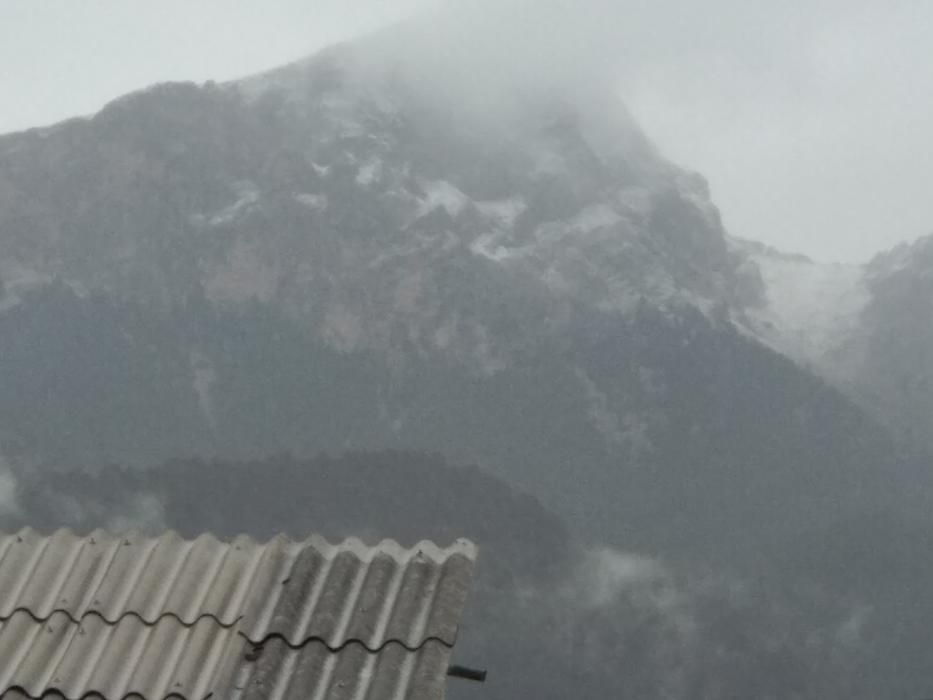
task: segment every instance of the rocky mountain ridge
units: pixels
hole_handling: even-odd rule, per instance
[[[705,315],[730,316],[737,328],[831,381],[893,421],[899,398],[864,378],[877,355],[879,324],[868,320],[877,291],[922,273],[909,261],[922,259],[923,242],[881,255],[866,266],[821,264],[727,236],[703,178],[666,163],[618,104],[596,119],[561,100],[527,101],[521,127],[476,133],[470,119],[428,102],[388,68],[374,68],[364,49],[349,44],[260,76],[221,86],[164,85],[119,99],[94,118],[0,138],[1,310],[11,308],[30,290],[56,280],[83,295],[101,292],[163,308],[197,298],[219,305],[274,304],[321,333],[337,351],[378,350],[400,364],[410,350],[452,358],[478,372],[494,375],[545,333],[561,335],[576,307],[629,315],[644,301],[663,308],[694,307]],[[471,293],[450,284],[458,276]]]
[[[7,308],[29,287],[56,278],[80,292],[101,291],[162,306],[196,296],[218,304],[274,303],[319,329],[336,349],[391,348],[394,336],[404,336],[423,350],[458,355],[479,371],[494,372],[517,346],[534,340],[491,331],[478,318],[520,296],[522,325],[559,328],[575,304],[608,311],[632,311],[643,298],[661,305],[690,304],[706,310],[753,295],[757,281],[742,274],[738,257],[728,249],[703,179],[664,162],[629,124],[617,127],[637,147],[618,153],[596,151],[581,116],[563,104],[532,115],[522,132],[505,134],[491,148],[422,104],[405,102],[405,90],[387,87],[388,77],[365,77],[342,51],[262,77],[223,87],[163,86],[116,101],[92,119],[1,141],[0,222],[5,232],[0,270]],[[481,281],[470,300],[449,285],[453,275]],[[42,204],[69,212],[65,219],[37,222]],[[482,286],[498,287],[494,295],[474,294]],[[24,184],[41,180],[47,196]],[[71,189],[83,191],[80,199],[68,200]]]

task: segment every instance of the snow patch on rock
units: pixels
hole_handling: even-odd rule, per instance
[[[503,236],[501,232],[494,232],[480,235],[471,243],[470,248],[471,252],[475,255],[483,257],[497,263],[502,263],[516,256],[516,251],[506,246],[501,243]]]
[[[422,181],[421,186],[424,195],[419,206],[417,217],[422,217],[439,208],[444,208],[451,217],[457,217],[470,200],[463,192],[446,180],[437,180],[433,181]]]
[[[243,214],[250,210],[260,200],[260,194],[253,184],[248,182],[240,182],[233,185],[237,197],[234,202],[220,210],[208,215],[198,215],[195,219],[196,224],[206,224],[211,227],[218,227],[230,224]]]
[[[380,179],[382,171],[382,162],[377,158],[371,158],[361,165],[358,170],[355,180],[356,183],[362,186],[369,186],[376,182]]]
[[[871,299],[862,266],[833,263],[819,263],[802,256],[788,255],[757,245],[748,256],[757,265],[764,283],[766,299],[763,306],[746,310],[747,327],[756,336],[774,349],[805,365],[827,370],[836,350],[858,329],[860,315]]]
[[[574,231],[584,233],[612,226],[620,222],[622,218],[613,208],[605,204],[596,204],[584,208],[584,209],[569,221],[569,228]]]

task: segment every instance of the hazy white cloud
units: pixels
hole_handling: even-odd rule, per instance
[[[20,508],[17,493],[17,480],[5,458],[0,453],[0,516],[13,516],[20,513]]]
[[[592,97],[601,88],[616,88],[649,135],[670,158],[705,174],[732,233],[828,259],[860,260],[901,240],[933,232],[933,204],[928,185],[933,175],[933,67],[928,46],[933,24],[933,3],[922,1],[821,0],[762,3],[722,0],[699,3],[678,0],[359,0],[351,4],[328,0],[281,0],[276,3],[168,0],[146,3],[5,0],[0,6],[0,132],[97,110],[105,100],[152,82],[170,79],[229,79],[283,63],[321,47],[407,17],[415,10],[438,8],[412,30],[408,57],[425,62],[423,76],[479,104],[502,105],[502,96],[519,89],[558,89]]]
[[[933,69],[927,40],[933,27],[933,4],[908,1],[887,3],[831,2],[740,5],[718,2],[728,19],[694,17],[690,27],[682,27],[672,39],[686,50],[680,55],[661,55],[646,46],[626,77],[625,93],[631,109],[669,156],[706,174],[727,226],[736,234],[827,259],[862,260],[899,241],[933,233],[933,200],[927,195],[933,167]]]
[[[264,70],[295,59],[327,45],[399,20],[430,0],[290,0],[257,1],[201,0],[140,0],[132,3],[118,0],[3,0],[0,8],[0,133],[54,122],[72,116],[94,112],[110,99],[153,83],[170,80],[225,80]]]

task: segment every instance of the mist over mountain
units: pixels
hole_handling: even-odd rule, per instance
[[[264,535],[276,529],[410,536],[474,535],[491,550],[490,578],[479,589],[474,650],[492,657],[518,647],[507,675],[489,697],[599,697],[877,697],[887,691],[922,693],[933,681],[917,653],[929,640],[921,622],[932,574],[914,560],[921,548],[888,548],[886,539],[925,543],[930,524],[930,474],[922,440],[903,437],[924,430],[930,340],[916,322],[931,299],[924,244],[880,257],[865,269],[824,266],[727,235],[703,177],[667,162],[609,90],[612,69],[557,51],[543,63],[533,30],[506,70],[496,70],[507,47],[471,52],[464,39],[473,13],[445,15],[431,35],[417,21],[229,85],[164,84],[122,97],[91,118],[0,137],[0,450],[5,459],[1,517],[45,525],[141,524]],[[452,470],[441,460],[383,450],[427,451],[481,470]],[[376,451],[331,461],[318,454]]]
[[[300,460],[282,456],[255,462],[175,461],[148,470],[102,469],[97,475],[25,473],[19,495],[33,525],[47,528],[67,526],[85,531],[101,523],[111,528],[137,527],[148,533],[172,526],[188,537],[207,530],[229,538],[244,530],[261,539],[283,531],[300,538],[312,529],[336,541],[352,534],[372,543],[388,536],[413,547],[422,536],[444,543],[464,534],[480,544],[482,557],[468,611],[458,637],[456,661],[489,669],[489,680],[482,687],[450,679],[448,698],[672,697],[677,698],[746,697],[793,691],[797,697],[872,697],[874,679],[859,678],[859,665],[876,662],[883,645],[875,640],[875,613],[850,592],[841,596],[818,581],[759,580],[712,568],[687,569],[672,562],[582,542],[540,504],[501,481],[470,468],[448,465],[438,457],[408,452],[378,452]],[[22,516],[3,522],[8,528],[22,524]]]

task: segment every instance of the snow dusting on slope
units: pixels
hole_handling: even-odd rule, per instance
[[[479,235],[470,245],[470,251],[475,255],[481,256],[498,263],[501,263],[515,256],[516,252],[514,248],[509,248],[501,244],[503,236],[502,232],[496,232]]]
[[[369,186],[376,182],[381,175],[382,169],[382,162],[377,158],[371,158],[359,168],[355,179],[356,183],[363,186]]]
[[[604,204],[595,204],[585,208],[572,219],[569,221],[569,227],[576,232],[581,232],[585,233],[603,228],[612,226],[620,222],[623,218],[611,207]]]
[[[821,369],[831,361],[833,353],[857,329],[859,317],[870,298],[862,266],[815,262],[803,256],[794,256],[757,246],[749,251],[749,257],[759,268],[766,291],[765,306],[747,312],[749,328],[754,334],[776,350],[804,364]]]
[[[260,193],[253,183],[246,181],[234,183],[233,188],[236,193],[236,200],[224,208],[209,215],[196,215],[193,222],[200,225],[205,223],[212,227],[218,227],[228,225],[247,212],[260,201]]]
[[[451,217],[456,217],[468,203],[469,199],[465,194],[452,184],[444,180],[423,181],[421,185],[424,195],[418,211],[418,217],[423,216],[439,208],[444,208]]]
[[[523,198],[517,197],[513,197],[501,200],[486,201],[476,202],[476,206],[482,215],[494,220],[500,225],[507,228],[512,227],[517,219],[527,210],[527,205]]]

